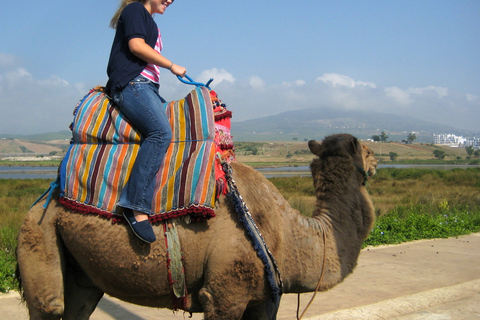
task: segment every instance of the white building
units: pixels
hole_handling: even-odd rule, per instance
[[[465,138],[462,136],[457,136],[453,134],[434,134],[433,137],[433,143],[437,145],[447,145],[451,147],[465,147],[472,146],[475,148],[479,148],[480,146],[480,139],[475,137],[471,138]]]

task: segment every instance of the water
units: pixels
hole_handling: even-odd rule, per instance
[[[0,179],[48,179],[55,180],[57,176],[57,172],[58,168],[56,167],[22,167],[4,166],[0,166]]]
[[[0,166],[0,179],[47,179],[56,180],[58,167],[18,167]],[[310,176],[310,170],[309,166],[300,166],[296,167],[258,168],[257,170],[268,178],[275,177],[304,176]],[[462,165],[398,165],[380,164],[377,169],[386,168],[416,168],[433,169],[448,170],[458,168],[462,169],[480,167],[480,166]]]

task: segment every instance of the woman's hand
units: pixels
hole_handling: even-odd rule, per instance
[[[185,76],[186,72],[186,68],[183,67],[175,64],[174,63],[170,69],[170,71],[174,74],[183,78]]]

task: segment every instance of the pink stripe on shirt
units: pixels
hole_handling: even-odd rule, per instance
[[[145,77],[155,83],[159,84],[160,82],[160,69],[161,68],[156,65],[149,63],[141,73],[141,75]],[[154,49],[160,54],[163,47],[160,30],[158,30],[158,36],[155,47]]]

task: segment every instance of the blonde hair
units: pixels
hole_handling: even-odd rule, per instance
[[[118,21],[124,8],[128,5],[135,2],[140,2],[144,3],[146,1],[144,0],[121,0],[120,4],[117,10],[112,18],[110,22],[110,27],[114,29],[116,29],[118,24]]]

